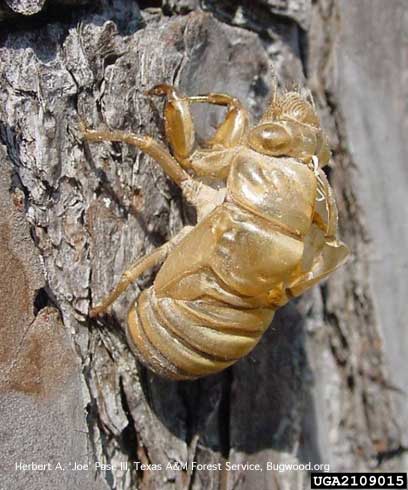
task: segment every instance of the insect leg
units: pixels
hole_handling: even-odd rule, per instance
[[[216,145],[225,148],[229,148],[235,146],[240,142],[248,127],[249,118],[247,112],[242,106],[238,99],[225,94],[211,93],[205,95],[193,96],[181,96],[175,88],[166,84],[161,84],[154,87],[147,92],[147,95],[167,96],[167,100],[164,113],[165,121],[165,129],[167,138],[177,159],[181,162],[189,157],[193,152],[195,140],[194,133],[194,126],[189,106],[192,103],[205,103],[227,107],[227,113],[224,120],[218,128],[214,136],[208,143],[212,146]]]
[[[227,113],[223,121],[219,126],[215,134],[208,143],[212,146],[219,146],[225,148],[230,148],[239,144],[247,132],[249,123],[249,117],[247,112],[243,107],[238,99],[225,94],[215,93],[208,93],[210,94],[188,97],[189,103],[205,103],[227,107]]]
[[[181,163],[191,155],[193,151],[195,143],[195,135],[193,119],[192,119],[188,97],[182,96],[173,86],[166,84],[160,84],[147,91],[146,95],[153,96],[166,96],[166,102],[164,111],[165,129],[166,137],[172,149],[175,158]]]
[[[123,273],[120,280],[116,286],[101,302],[101,303],[91,309],[89,316],[94,317],[99,315],[105,311],[128,287],[134,281],[143,273],[148,269],[156,265],[164,260],[168,253],[166,244],[151,253],[150,255],[138,259],[131,267]]]
[[[81,122],[81,130],[85,139],[91,141],[117,141],[126,143],[135,146],[156,160],[170,178],[181,187],[184,196],[191,204],[197,208],[199,220],[206,215],[219,204],[224,201],[225,191],[218,191],[208,186],[193,179],[169,153],[165,147],[150,137],[146,136],[139,136],[134,134],[121,131],[100,131],[87,129]]]
[[[94,317],[99,315],[105,311],[128,287],[130,285],[137,280],[137,278],[147,270],[164,261],[172,249],[190,232],[193,227],[189,226],[185,226],[174,238],[155,250],[150,254],[139,259],[127,270],[122,274],[121,278],[115,288],[96,306],[90,310],[89,317]]]
[[[311,270],[300,276],[285,289],[290,297],[298,296],[311,287],[321,281],[343,264],[346,260],[349,254],[349,249],[344,243],[338,241],[325,243],[322,249],[313,262]]]
[[[122,131],[91,130],[86,128],[83,123],[79,123],[84,139],[91,141],[110,141],[123,142],[138,148],[156,160],[168,176],[179,186],[182,182],[191,178],[175,159],[171,156],[167,149],[160,143],[148,136],[142,136]]]
[[[238,100],[228,95],[212,93],[204,95],[189,97],[180,95],[174,87],[166,84],[160,84],[149,90],[146,95],[166,96],[167,100],[164,112],[166,136],[175,157],[180,163],[183,168],[191,169],[195,174],[221,180],[225,180],[228,174],[230,165],[233,155],[230,150],[240,143],[247,130],[249,118],[247,113]],[[228,108],[225,118],[210,141],[206,142],[205,149],[195,148],[194,126],[190,110],[190,103],[206,103],[224,106]]]
[[[332,190],[323,171],[319,169],[319,178],[322,186],[321,190],[324,197],[323,202],[326,208],[326,219],[323,219],[321,214],[315,211],[313,218],[313,223],[324,236],[325,242],[322,247],[317,250],[311,266],[310,270],[301,275],[290,284],[287,288],[289,295],[296,296],[300,295],[306,290],[319,282],[344,263],[349,255],[349,251],[348,247],[337,239],[337,208]]]
[[[242,106],[238,99],[225,94],[209,93],[211,94],[188,97],[189,103],[205,103],[224,106],[227,106],[227,112],[223,121],[218,127],[214,135],[207,143],[208,148],[196,150],[190,158],[184,160],[183,167],[192,169],[197,175],[225,181],[228,176],[231,163],[235,155],[239,145],[245,137],[248,129],[249,121],[249,117],[247,112]]]

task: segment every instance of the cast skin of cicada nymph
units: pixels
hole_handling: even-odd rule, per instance
[[[147,94],[166,97],[164,116],[166,136],[172,151],[150,137],[118,131],[97,131],[88,129],[81,123],[82,136],[89,141],[119,141],[135,146],[156,160],[168,176],[181,187],[184,197],[197,208],[197,225],[185,227],[171,240],[134,264],[124,273],[114,290],[90,311],[91,317],[101,314],[146,270],[161,263],[161,267],[151,287],[144,290],[131,307],[128,315],[127,336],[130,345],[141,362],[158,374],[173,379],[193,379],[223,370],[251,351],[271,322],[277,308],[325,278],[344,262],[349,250],[338,238],[336,203],[330,186],[321,167],[328,163],[330,156],[328,145],[312,103],[298,92],[275,92],[272,102],[257,125],[250,128],[248,114],[238,100],[225,94],[211,94],[189,97],[182,95],[172,86],[161,84],[150,90]],[[190,107],[193,103],[215,104],[227,107],[226,116],[211,139],[201,148],[197,147]]]

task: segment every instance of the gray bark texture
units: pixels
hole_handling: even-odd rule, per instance
[[[7,0],[0,4],[0,329],[0,428],[1,438],[0,489],[96,489],[214,489],[309,489],[308,470],[267,471],[266,463],[330,464],[330,471],[407,471],[408,419],[406,354],[408,350],[407,308],[408,226],[407,192],[408,68],[408,4],[402,0],[269,0],[245,1],[219,0],[107,1]],[[129,305],[155,275],[146,275],[100,320],[89,320],[88,310],[111,289],[125,268],[137,258],[159,246],[194,219],[176,187],[168,181],[155,163],[133,148],[119,144],[87,144],[81,141],[78,122],[82,119],[92,128],[109,127],[163,138],[162,102],[148,100],[143,93],[157,82],[172,83],[190,95],[219,91],[238,96],[256,120],[267,103],[274,76],[284,86],[309,86],[332,144],[334,165],[328,171],[339,203],[342,238],[352,249],[351,261],[325,283],[280,310],[254,352],[223,373],[193,382],[171,382],[159,378],[138,364],[127,345],[123,329]],[[204,138],[222,117],[222,112],[206,105],[194,111],[198,133]],[[222,471],[175,468],[174,464],[221,463]],[[224,462],[260,464],[264,471],[226,470]],[[51,464],[51,469],[37,470],[15,467],[20,463]],[[156,470],[131,464],[137,461],[162,467]],[[89,465],[80,472],[75,465]]]

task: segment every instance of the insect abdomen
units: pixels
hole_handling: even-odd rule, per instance
[[[191,379],[221,371],[252,350],[271,321],[275,311],[263,308],[242,310],[217,302],[175,300],[168,297],[157,298],[154,286],[142,292],[138,300],[131,308],[128,319],[128,337],[141,361],[158,374],[175,379]]]

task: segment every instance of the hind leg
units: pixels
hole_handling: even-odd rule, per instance
[[[133,265],[122,274],[121,278],[115,288],[96,306],[91,309],[89,315],[93,317],[97,316],[106,311],[111,304],[133,283],[146,271],[151,268],[164,261],[172,249],[190,232],[193,227],[189,226],[185,226],[174,238],[155,250],[150,254],[137,260]]]

